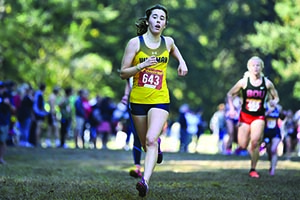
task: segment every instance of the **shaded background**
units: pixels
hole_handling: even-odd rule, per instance
[[[300,1],[274,0],[213,0],[209,1],[187,0],[164,0],[160,1],[132,0],[33,0],[18,0],[14,1],[0,0],[0,80],[13,80],[18,83],[27,82],[36,87],[41,82],[45,82],[49,86],[45,94],[50,94],[52,87],[58,85],[63,87],[71,86],[76,90],[83,87],[89,89],[92,97],[98,95],[111,97],[117,101],[122,97],[126,81],[120,80],[118,72],[125,47],[129,39],[136,35],[135,22],[138,18],[143,16],[146,8],[156,3],[161,3],[169,9],[169,24],[163,35],[172,36],[185,59],[189,68],[189,75],[184,78],[177,77],[177,63],[172,59],[168,71],[168,84],[171,91],[171,120],[177,118],[177,111],[182,103],[189,103],[193,109],[202,108],[204,117],[208,121],[219,103],[223,102],[227,92],[237,80],[241,78],[246,70],[247,60],[254,55],[260,56],[265,62],[264,74],[272,80],[279,92],[283,109],[299,109],[300,86],[299,82],[300,60],[299,50],[300,44],[299,30],[300,26]]]

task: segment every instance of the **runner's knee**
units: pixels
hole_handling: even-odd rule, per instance
[[[156,141],[154,137],[147,137],[146,141],[147,140],[146,144],[147,142],[147,146],[152,147],[152,146],[156,146],[157,142],[157,139]]]

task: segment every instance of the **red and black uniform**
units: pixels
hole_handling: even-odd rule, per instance
[[[251,124],[254,120],[259,119],[264,120],[265,118],[265,110],[264,105],[267,93],[267,88],[265,83],[265,79],[263,76],[261,85],[257,86],[253,86],[250,82],[250,78],[248,76],[247,84],[246,88],[242,90],[243,101],[239,121],[243,123]]]

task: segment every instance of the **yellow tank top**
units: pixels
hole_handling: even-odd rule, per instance
[[[140,44],[140,49],[136,55],[133,61],[133,67],[145,61],[149,57],[153,55],[156,56],[158,63],[150,67],[145,68],[136,74],[133,78],[133,83],[131,92],[130,97],[130,103],[147,104],[155,104],[170,103],[169,91],[167,85],[166,78],[166,74],[167,66],[169,59],[169,53],[166,46],[165,38],[161,36],[161,42],[160,46],[156,49],[151,49],[146,46],[144,41],[143,36],[139,36]]]

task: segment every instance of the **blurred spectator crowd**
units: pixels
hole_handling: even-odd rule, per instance
[[[35,147],[86,148],[98,148],[106,149],[109,141],[121,131],[127,135],[123,137],[124,141],[124,148],[128,151],[131,132],[128,110],[125,105],[120,101],[115,101],[109,97],[98,95],[91,98],[88,90],[84,88],[74,91],[72,87],[62,88],[58,86],[49,89],[46,84],[42,83],[35,89],[30,85],[26,83],[18,84],[12,81],[0,81],[0,91],[1,99],[0,104],[4,103],[2,99],[6,96],[14,108],[9,114],[4,110],[0,108],[0,124],[9,120],[9,132],[6,144],[12,146]],[[175,136],[179,143],[178,148],[178,152],[196,152],[202,135],[215,135],[218,139],[217,147],[219,153],[229,155],[233,154],[242,155],[248,153],[239,150],[237,143],[237,129],[238,115],[234,119],[227,116],[228,107],[226,101],[217,106],[216,112],[212,114],[211,119],[207,123],[202,117],[204,110],[199,107],[195,109],[191,108],[188,104],[183,104],[179,109],[178,114],[178,118],[172,121],[167,124],[163,134],[167,137],[171,137],[173,133],[174,127],[178,127],[178,136]],[[294,111],[287,109],[282,109],[281,111],[283,118],[278,121],[282,136],[283,152],[288,160],[294,152],[300,156],[300,149],[298,146],[300,139],[300,110]],[[235,101],[236,110],[240,109],[241,100],[237,98]],[[45,94],[46,87],[49,94]]]

